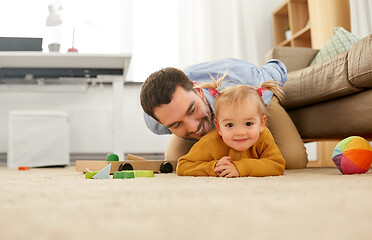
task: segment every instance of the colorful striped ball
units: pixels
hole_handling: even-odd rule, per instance
[[[359,174],[367,172],[370,168],[372,160],[372,148],[368,141],[361,137],[355,136],[350,137],[346,138],[338,143],[335,148],[332,156],[332,160],[338,168],[342,174]]]

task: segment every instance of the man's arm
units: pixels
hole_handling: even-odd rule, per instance
[[[283,63],[275,59],[270,60],[260,68],[253,64],[247,61],[233,58],[228,58],[194,65],[186,69],[185,72],[190,79],[199,83],[211,81],[210,74],[216,79],[217,79],[227,72],[228,75],[223,82],[222,87],[224,89],[231,86],[242,85],[246,85],[254,87],[258,86],[261,83],[266,81],[273,80],[284,84],[287,80],[287,70]],[[273,93],[269,91],[264,91],[262,98],[267,106],[272,98]]]

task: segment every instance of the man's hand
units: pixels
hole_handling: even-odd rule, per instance
[[[214,170],[218,177],[225,177],[229,178],[234,177],[239,177],[239,173],[235,165],[231,161],[229,156],[224,156],[226,157],[223,157],[216,163],[215,168]]]

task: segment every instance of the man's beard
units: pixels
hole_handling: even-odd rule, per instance
[[[209,125],[211,126],[211,131],[216,128],[215,127],[214,120],[215,114],[213,110],[208,101],[206,101],[207,104],[209,108],[210,112],[210,118],[209,116],[210,121]],[[184,140],[189,141],[197,141],[200,139],[185,137],[183,137]],[[208,121],[208,118],[204,120],[204,121]],[[207,134],[208,132],[203,135],[203,136]],[[199,124],[202,125],[204,124]],[[200,129],[199,127],[198,129]]]

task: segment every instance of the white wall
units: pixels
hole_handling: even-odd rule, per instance
[[[372,33],[372,1],[370,0],[350,0],[350,9],[351,27],[351,31],[356,35],[362,37],[364,37]]]
[[[6,152],[8,143],[8,113],[12,110],[62,110],[67,112],[70,117],[71,141],[71,153],[105,153],[112,152],[112,134],[113,130],[112,117],[113,100],[111,85],[90,87],[87,91],[75,92],[0,92],[0,153]],[[124,130],[125,134],[124,145],[124,151],[127,153],[164,153],[169,140],[169,136],[158,136],[149,131],[146,126],[143,119],[142,110],[139,101],[140,86],[142,85],[138,84],[126,84],[124,88]]]
[[[261,65],[266,51],[271,48],[272,38],[271,16],[272,10],[277,7],[282,0],[259,1],[251,0],[222,0],[218,1],[206,0],[200,1],[176,0],[108,0],[104,1],[96,0],[89,1],[75,0],[38,0],[34,1],[20,0],[0,1],[3,13],[0,17],[0,32],[1,36],[41,37],[46,34],[45,20],[48,14],[48,4],[58,2],[63,8],[60,13],[64,20],[62,33],[61,52],[66,52],[67,48],[71,47],[72,27],[76,26],[75,47],[82,53],[133,53],[128,79],[135,81],[143,81],[151,72],[167,66],[181,67],[211,58],[196,58],[189,59],[179,53],[184,51],[202,55],[206,50],[205,46],[210,46],[214,58],[231,57],[243,57],[247,60]],[[0,153],[7,150],[7,118],[9,110],[67,110],[71,119],[71,152],[104,152],[111,151],[112,140],[111,115],[112,103],[110,86],[103,89],[93,88],[86,92],[75,93],[67,92],[50,93],[46,92],[0,92]],[[169,136],[158,136],[153,134],[146,128],[139,103],[139,85],[127,85],[125,89],[124,104],[125,114],[124,131],[129,134],[125,137],[125,152],[164,152]],[[197,37],[210,32],[196,31],[193,25],[188,28],[180,24],[180,20],[200,26],[199,18],[205,19],[204,23],[207,29],[212,30],[216,39],[210,35],[202,44]],[[231,25],[239,33],[231,43],[226,41],[232,37],[228,29]],[[213,14],[214,18],[210,18],[201,11],[200,5],[207,6],[207,13]],[[230,49],[236,49],[236,40],[244,47],[234,52]],[[186,13],[182,4],[189,4],[190,11]],[[189,49],[180,41],[183,36],[188,43]],[[240,14],[230,20],[230,16],[235,16],[235,12],[230,10],[226,16],[228,9],[235,10]],[[214,21],[223,24],[224,28],[220,30],[221,25]],[[221,44],[211,46],[215,41]],[[198,18],[194,18],[197,13],[201,14]],[[239,55],[242,50],[246,55]]]

